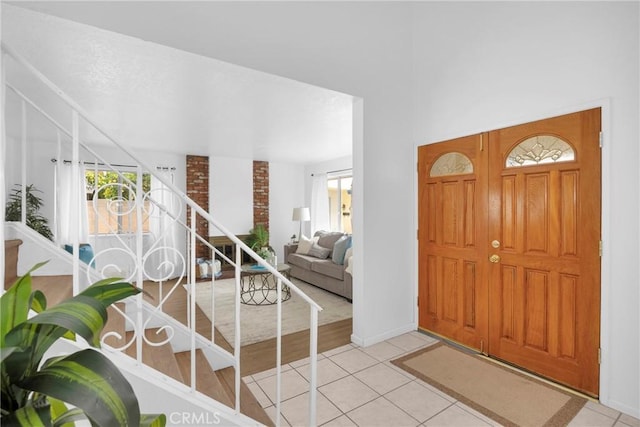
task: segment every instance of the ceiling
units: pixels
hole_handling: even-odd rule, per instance
[[[56,10],[56,2],[2,5],[2,39],[72,97],[104,129],[128,146],[143,149],[301,164],[314,163],[351,155],[352,115],[352,96],[238,66],[155,43],[24,8],[45,9],[49,12]],[[10,67],[7,71],[8,79],[33,93],[35,84],[25,74]],[[73,11],[73,3],[65,3],[55,14],[64,16],[66,11],[77,20],[82,20]],[[54,117],[68,117],[68,112],[56,111]],[[97,139],[97,132],[88,132],[87,140]],[[60,108],[47,99],[42,100],[54,109]]]

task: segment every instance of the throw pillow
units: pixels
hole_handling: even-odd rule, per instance
[[[335,243],[337,241],[345,235],[341,232],[328,232],[319,236],[318,241],[318,245],[325,248],[332,250]]]
[[[318,244],[314,242],[311,247],[311,248],[308,253],[309,256],[312,256],[321,259],[326,259],[330,255],[331,251],[330,249],[319,246]]]
[[[347,272],[352,275],[352,254],[353,248],[351,247],[346,250],[344,261],[347,266],[344,271]]]
[[[333,249],[332,256],[332,261],[337,264],[342,265],[344,264],[345,254],[347,250],[351,245],[351,236],[346,235],[341,238],[335,242]]]
[[[299,240],[298,245],[296,252],[296,253],[301,254],[308,254],[314,241],[302,235]]]

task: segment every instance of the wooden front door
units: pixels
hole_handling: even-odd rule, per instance
[[[477,136],[420,147],[420,233],[419,326],[592,395],[597,395],[599,371],[598,360],[600,313],[600,169],[600,108],[493,131]],[[460,152],[460,140],[475,141],[476,157],[469,157],[474,172],[449,175],[438,169],[438,160]],[[444,251],[439,247],[448,243],[446,239],[438,240],[438,233],[446,233],[447,227],[468,223],[472,212],[474,228],[463,228],[462,246],[475,253]],[[446,188],[453,180],[468,191],[435,191],[438,187]],[[472,313],[476,327],[465,324],[465,313]],[[456,310],[464,315],[455,319],[449,314]],[[432,244],[430,230],[435,228],[437,237]],[[467,205],[474,200],[475,209],[459,208]],[[471,282],[475,292],[468,291]],[[469,194],[471,182],[474,195]]]
[[[442,143],[420,147],[419,152],[419,265],[419,326],[478,350],[483,350],[487,337],[488,319],[487,266],[487,190],[488,174],[486,169],[487,157],[482,142],[483,135],[474,135]]]

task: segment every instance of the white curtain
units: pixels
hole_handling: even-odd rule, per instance
[[[311,234],[312,234],[320,230],[330,230],[330,215],[328,186],[326,173],[321,173],[319,174],[314,174],[312,180],[312,186],[310,212],[311,216]]]
[[[88,212],[86,200],[85,171],[84,165],[80,165],[78,171],[78,185],[74,190],[73,185],[73,169],[71,165],[63,162],[58,162],[57,168],[57,207],[58,211],[57,216],[57,233],[56,240],[59,245],[70,244],[73,242],[73,228],[78,227],[79,243],[88,243],[89,233],[88,216]],[[74,214],[77,210],[77,220]],[[74,206],[77,202],[79,206]]]
[[[150,196],[153,201],[150,208],[151,214],[149,220],[149,225],[153,240],[152,244],[153,252],[145,264],[145,273],[153,280],[164,280],[175,277],[181,273],[182,264],[177,245],[179,228],[177,220],[180,210],[180,199],[154,175],[152,175]],[[175,175],[170,171],[158,171],[157,174],[165,180],[173,184]]]

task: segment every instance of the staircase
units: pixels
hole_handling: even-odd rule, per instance
[[[235,401],[234,376],[233,367],[214,371],[202,350],[196,349],[196,360],[198,376],[197,391],[232,409]],[[189,351],[175,352],[169,343],[158,346],[153,346],[144,341],[143,346],[143,363],[169,377],[190,387],[191,356]],[[32,289],[42,291],[47,298],[48,306],[52,306],[72,296],[72,277],[68,275],[58,276],[32,276]],[[241,413],[266,426],[274,424],[245,384],[241,381]],[[113,336],[104,338],[104,344],[116,347],[134,339],[134,332],[126,330],[124,318],[113,307],[109,307],[105,331],[116,332],[126,339],[117,341]],[[11,286],[17,278],[19,251],[22,239],[5,240],[5,289]],[[150,328],[144,330],[149,342],[167,340],[166,332],[158,328]],[[136,347],[128,347],[125,353],[135,359],[136,355]],[[116,307],[121,311],[125,310],[125,303],[117,303]]]
[[[241,356],[240,339],[240,265],[247,256],[273,274],[280,290],[286,285],[308,303],[310,332],[309,349],[311,368],[309,396],[309,426],[316,422],[318,305],[174,185],[94,122],[85,111],[41,73],[8,46],[2,44],[3,55],[12,61],[2,83],[6,93],[2,112],[4,117],[20,117],[19,158],[6,159],[21,166],[21,186],[27,188],[29,175],[44,172],[28,170],[31,145],[28,140],[29,118],[35,114],[49,123],[55,147],[55,176],[51,177],[56,193],[54,204],[59,207],[68,205],[71,226],[67,240],[48,241],[27,226],[25,221],[4,224],[5,287],[34,263],[50,258],[49,263],[33,274],[34,287],[43,291],[51,305],[78,293],[91,283],[106,277],[121,276],[146,292],[109,308],[109,319],[102,338],[104,353],[114,361],[134,386],[144,412],[212,412],[227,425],[279,425],[282,352],[281,327],[281,302],[277,304],[278,316],[276,346],[276,420],[272,422],[241,380]],[[228,343],[216,332],[214,312],[204,314],[195,302],[198,293],[196,247],[204,245],[212,255],[221,258],[235,269],[236,297],[234,306],[227,309],[235,311],[235,335],[232,343]],[[81,243],[87,243],[83,234],[81,213],[89,205],[79,191],[63,200],[57,188],[79,188],[84,182],[82,164],[118,173],[118,182],[105,184],[94,193],[110,186],[116,188],[118,197],[111,201],[118,209],[114,218],[104,218],[94,202],[93,220],[103,222],[111,243],[102,249],[93,241],[95,252],[89,259],[81,259]],[[11,82],[13,68],[19,70],[16,81],[23,83],[27,74],[69,111],[71,119],[70,130],[32,100],[34,83],[19,87]],[[209,242],[208,237],[197,234],[196,224],[207,221],[212,234],[225,235],[235,247],[231,257],[217,251]],[[116,153],[135,172],[125,174],[99,154],[106,151],[104,146],[86,142],[88,135],[99,134],[111,157]],[[155,188],[144,190],[146,175],[159,184]],[[177,234],[188,236],[183,246],[171,238]],[[63,173],[70,176],[70,186],[60,185]],[[72,246],[71,254],[61,248],[65,244]],[[143,226],[146,222],[155,224],[146,231]],[[124,233],[121,224],[130,224]],[[50,108],[52,100],[44,103]]]

